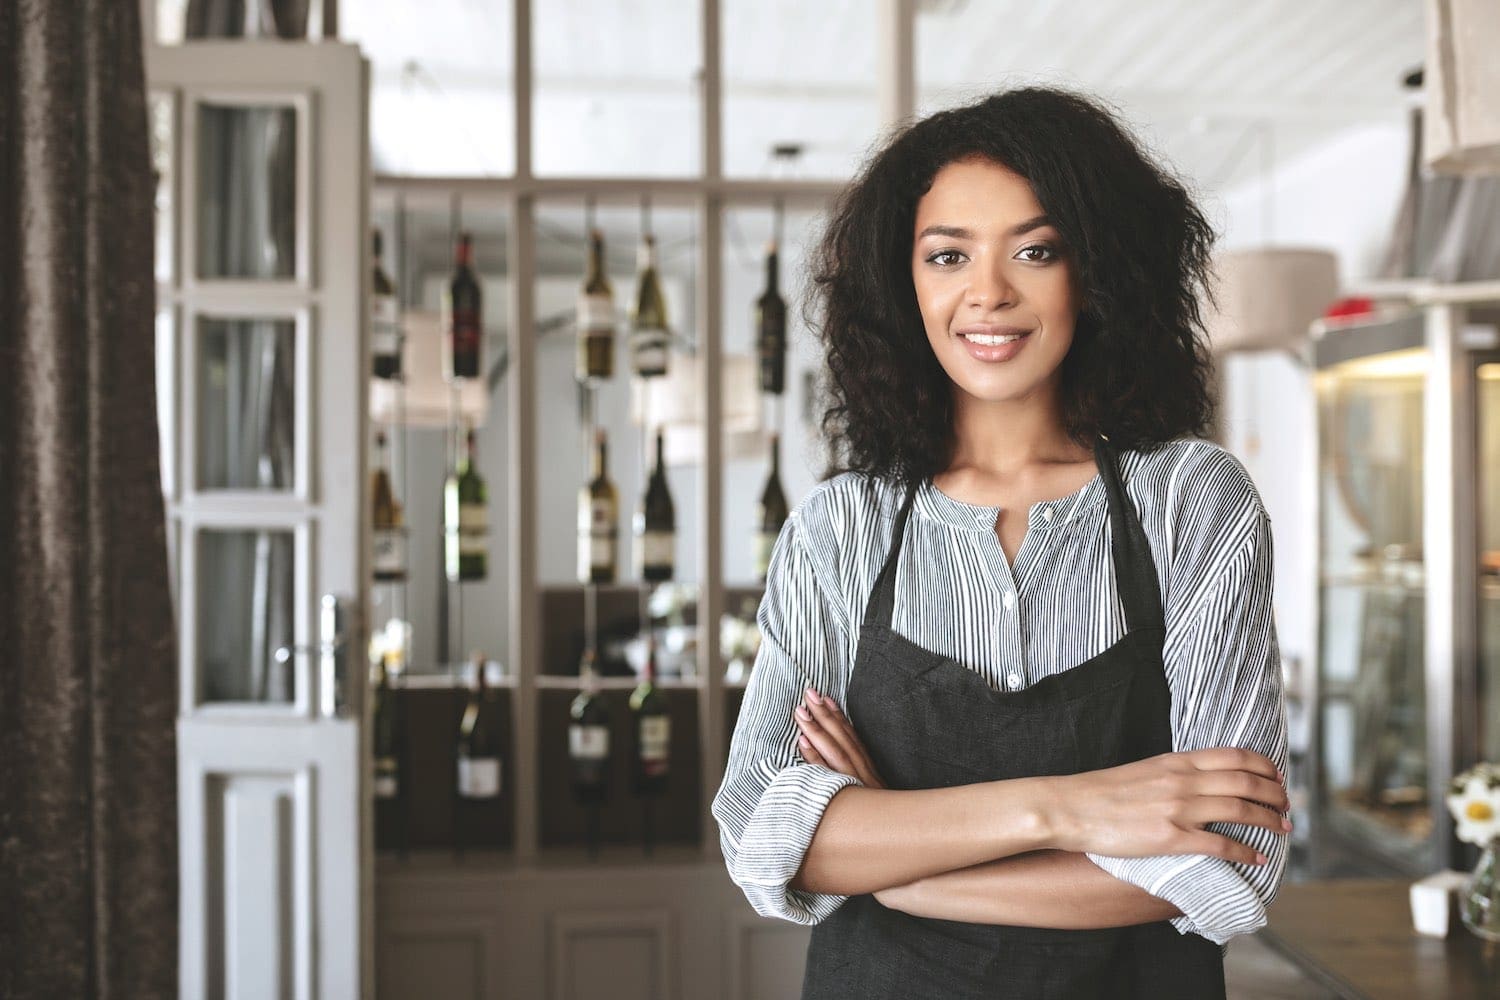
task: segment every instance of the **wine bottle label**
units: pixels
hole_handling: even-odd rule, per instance
[[[398,307],[395,297],[390,295],[373,295],[371,301],[371,313],[370,317],[371,327],[372,343],[378,350],[383,346],[394,346],[394,342],[400,332],[398,316]]]
[[[483,504],[460,504],[458,515],[458,551],[463,556],[487,554],[487,507]]]
[[[765,576],[770,564],[772,551],[777,538],[776,533],[762,531],[756,534],[754,544],[754,565],[759,576]]]
[[[612,334],[615,326],[614,308],[611,298],[601,295],[583,295],[579,297],[578,308],[577,325],[580,333],[597,334]]]
[[[492,798],[500,795],[501,785],[501,773],[499,758],[482,758],[460,757],[458,761],[458,791],[461,796],[469,798]]]
[[[396,759],[392,757],[377,757],[375,761],[374,786],[374,794],[376,798],[389,799],[397,797],[398,791],[398,772]]]
[[[569,728],[569,754],[574,760],[601,761],[608,757],[609,747],[609,732],[606,727],[597,725],[575,725]]]
[[[404,579],[406,575],[406,541],[405,532],[399,529],[384,528],[373,531],[373,556],[372,563],[374,576],[378,580],[395,580]]]
[[[632,356],[632,366],[637,374],[648,376],[660,375],[666,372],[670,335],[667,330],[660,328],[639,328],[632,331],[630,337],[630,348]]]
[[[636,537],[637,562],[640,567],[653,567],[672,566],[674,559],[674,534],[670,532],[648,531]]]
[[[640,757],[643,762],[663,762],[667,760],[670,740],[670,718],[666,716],[648,716],[640,720],[639,729],[640,744],[639,749]]]

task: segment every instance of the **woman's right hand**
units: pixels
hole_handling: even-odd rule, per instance
[[[1112,768],[1050,778],[1053,783],[1043,808],[1053,847],[1062,850],[1125,857],[1183,854],[1208,855],[1243,864],[1265,864],[1265,856],[1232,838],[1202,829],[1208,823],[1232,823],[1259,826],[1283,835],[1291,828],[1281,813],[1290,807],[1287,794],[1274,763],[1261,754],[1237,748],[1215,748],[1163,754]]]

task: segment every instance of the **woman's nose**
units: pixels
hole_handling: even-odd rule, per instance
[[[987,311],[1013,304],[1015,290],[998,264],[981,264],[970,270],[971,280],[968,291],[968,303],[982,310]]]

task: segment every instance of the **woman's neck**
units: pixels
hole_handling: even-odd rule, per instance
[[[949,469],[942,475],[950,480],[974,477],[979,479],[1022,480],[1065,466],[1091,461],[1092,453],[1077,443],[1064,430],[1055,392],[1019,400],[985,401],[960,393],[956,395],[954,411],[954,450]]]

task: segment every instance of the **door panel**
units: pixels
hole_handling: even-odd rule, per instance
[[[163,434],[163,488],[167,499],[181,649],[178,742],[182,996],[340,998],[370,996],[368,876],[370,848],[364,791],[363,672],[348,665],[363,660],[365,555],[369,526],[363,498],[367,349],[362,340],[367,218],[366,64],[356,48],[334,42],[198,41],[148,49],[153,158],[158,174],[158,386]]]

